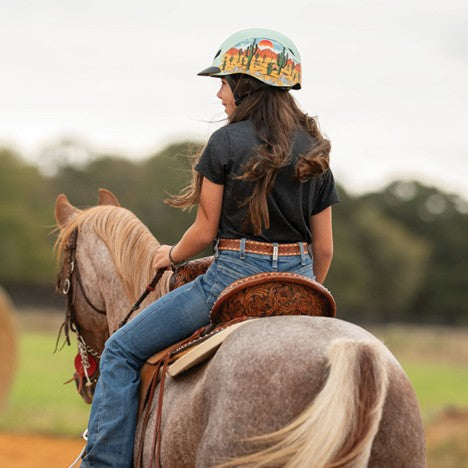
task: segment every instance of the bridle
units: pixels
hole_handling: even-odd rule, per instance
[[[61,280],[60,274],[57,281],[57,288],[67,299],[67,306],[65,320],[60,328],[57,340],[56,348],[57,350],[62,330],[65,336],[65,343],[70,346],[70,341],[69,334],[70,330],[76,334],[79,354],[75,358],[75,366],[76,372],[74,378],[70,381],[77,380],[78,391],[81,393],[83,382],[86,379],[86,387],[91,387],[96,384],[99,374],[98,370],[101,353],[90,347],[80,333],[76,323],[76,311],[74,306],[75,292],[73,279],[75,278],[83,297],[88,305],[97,313],[102,315],[106,315],[106,311],[95,306],[89,298],[83,285],[76,257],[78,234],[78,228],[76,227],[69,236],[66,246],[64,250],[66,258],[66,276],[62,286],[60,286]],[[120,323],[119,328],[126,324],[131,315],[138,309],[143,301],[149,293],[153,291],[163,274],[168,268],[162,268],[157,271],[153,279],[146,287],[143,293]]]
[[[76,261],[76,255],[78,232],[78,228],[75,228],[70,235],[65,251],[67,254],[67,277],[64,282],[62,293],[70,298],[72,290],[72,276],[74,272],[84,298],[89,306],[99,314],[106,315],[106,310],[99,309],[93,304],[87,296],[84,288]]]
[[[83,380],[86,380],[86,387],[91,387],[97,382],[98,368],[98,364],[101,357],[100,353],[88,345],[83,337],[79,332],[76,322],[76,311],[74,307],[75,292],[73,279],[75,278],[83,297],[88,305],[96,312],[102,315],[106,315],[106,311],[95,306],[88,297],[83,285],[76,257],[78,232],[78,228],[75,228],[70,235],[64,251],[66,256],[66,276],[62,286],[60,287],[61,280],[60,275],[57,282],[57,287],[67,299],[67,306],[65,320],[59,331],[56,349],[63,329],[66,341],[69,346],[70,342],[69,334],[70,330],[77,335],[78,348],[79,352],[75,359],[75,368],[77,372],[73,380],[79,380],[78,387],[80,393]]]

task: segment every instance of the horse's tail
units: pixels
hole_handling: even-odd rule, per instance
[[[329,349],[329,373],[323,388],[312,403],[297,419],[277,432],[252,439],[263,444],[273,442],[272,446],[262,451],[235,459],[220,466],[237,466],[262,467],[285,466],[290,468],[309,467],[356,467],[367,466],[373,441],[378,429],[387,390],[388,380],[382,349],[378,342],[337,339],[332,342]]]

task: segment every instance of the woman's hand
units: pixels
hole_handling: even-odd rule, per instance
[[[171,266],[171,261],[169,257],[169,252],[172,246],[168,245],[161,245],[156,251],[153,261],[152,265],[154,270],[156,270],[170,266]]]

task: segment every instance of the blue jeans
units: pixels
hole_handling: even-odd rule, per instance
[[[194,331],[208,323],[210,310],[221,291],[234,281],[246,276],[267,271],[287,271],[294,272],[313,278],[312,260],[307,252],[296,256],[281,256],[275,261],[271,256],[229,251],[215,252],[215,261],[205,274],[200,276],[193,281],[167,294],[150,305],[126,325],[117,331],[107,340],[100,364],[100,374],[93,400],[88,429],[88,442],[81,467],[131,467],[133,462],[133,450],[138,404],[138,392],[140,380],[140,369],[146,360],[155,353],[191,335]]]

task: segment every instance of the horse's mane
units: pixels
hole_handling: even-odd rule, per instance
[[[153,273],[152,262],[156,249],[160,245],[145,225],[130,211],[125,208],[107,205],[88,208],[84,210],[78,210],[77,214],[60,233],[56,242],[56,250],[59,261],[72,233],[76,228],[80,234],[85,226],[93,229],[97,235],[107,245],[117,272],[123,283],[127,296],[133,301],[141,294]],[[78,243],[80,238],[78,233]]]

